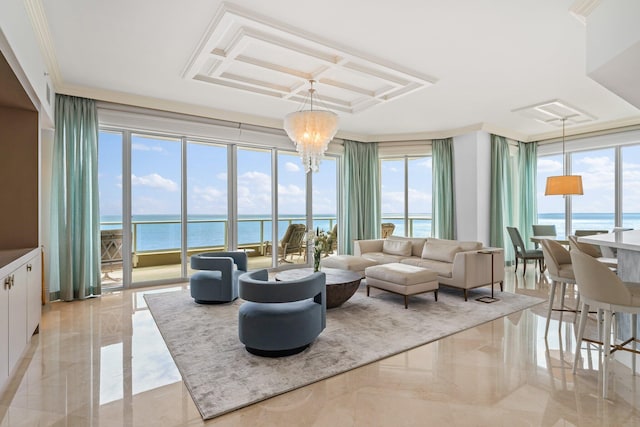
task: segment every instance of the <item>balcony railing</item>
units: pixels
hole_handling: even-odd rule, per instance
[[[134,267],[142,267],[180,263],[181,231],[181,222],[177,219],[167,220],[132,220],[132,251]],[[199,252],[228,250],[228,219],[189,219],[187,226],[188,255]],[[249,250],[256,256],[264,256],[268,242],[271,242],[272,218],[246,218],[238,219],[238,248]],[[414,215],[408,218],[409,237],[429,237],[431,233],[431,215]],[[336,223],[336,217],[328,216],[313,217],[314,226],[326,231],[331,230]],[[280,239],[290,224],[307,222],[305,217],[282,217],[278,219]],[[404,218],[393,216],[383,216],[383,222],[392,222],[396,224],[395,235],[404,235]],[[100,229],[122,229],[122,223],[117,221],[103,221]]]

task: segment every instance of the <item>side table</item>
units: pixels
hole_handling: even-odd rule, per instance
[[[494,297],[494,255],[498,250],[480,250],[476,253],[481,254],[490,255],[491,265],[491,296],[486,296],[477,298],[476,300],[485,303],[492,303],[501,300]]]

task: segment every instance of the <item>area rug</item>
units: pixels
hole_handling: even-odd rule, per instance
[[[327,311],[327,327],[314,343],[302,353],[288,357],[276,359],[263,358],[249,354],[238,340],[237,314],[241,299],[226,305],[200,305],[195,303],[187,290],[145,295],[148,306],[189,391],[203,419],[208,419],[410,349],[546,301],[540,298],[504,292],[496,293],[501,301],[489,304],[478,302],[475,298],[490,294],[486,288],[471,291],[469,301],[465,302],[461,291],[441,289],[436,303],[432,293],[410,297],[409,309],[404,309],[402,296],[372,289],[370,298],[361,287],[352,298],[340,307]]]

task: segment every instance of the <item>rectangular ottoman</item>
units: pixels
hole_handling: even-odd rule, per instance
[[[348,270],[360,273],[364,277],[365,268],[378,264],[376,262],[358,256],[348,255],[334,255],[321,259],[321,267],[334,268]]]
[[[405,296],[404,297],[405,309],[408,309],[408,296],[433,291],[436,302],[439,285],[436,272],[424,268],[398,263],[384,264],[365,268],[365,274],[367,286],[367,295],[369,297],[370,287],[372,287]]]

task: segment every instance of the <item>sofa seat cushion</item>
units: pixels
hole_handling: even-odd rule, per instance
[[[452,263],[427,259],[424,259],[416,257],[412,257],[408,258],[405,258],[400,261],[403,264],[405,264],[423,268],[428,269],[435,272],[440,276],[450,278],[452,277],[453,265]]]
[[[376,262],[365,258],[361,256],[345,255],[333,255],[328,257],[321,259],[320,263],[322,267],[333,268],[354,271],[364,275],[364,269],[377,264]]]
[[[402,256],[386,254],[382,252],[369,252],[362,254],[362,258],[364,258],[368,260],[373,261],[377,264],[381,264],[396,263],[407,257]]]

